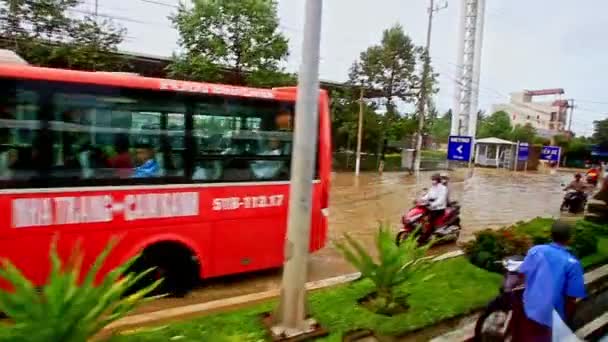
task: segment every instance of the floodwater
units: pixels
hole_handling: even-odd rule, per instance
[[[397,232],[399,219],[404,211],[410,208],[418,193],[430,185],[430,173],[421,173],[419,177],[404,173],[362,174],[357,178],[351,173],[334,173],[332,185],[330,209],[329,239],[326,248],[312,255],[309,265],[309,280],[314,281],[353,272],[352,267],[345,262],[333,246],[332,242],[342,238],[345,232],[372,249],[374,245],[374,234],[380,222],[389,222]],[[565,173],[554,174],[487,169],[476,169],[472,171],[462,169],[451,172],[450,196],[452,200],[458,200],[462,205],[461,215],[463,228],[460,241],[470,239],[476,230],[499,227],[539,216],[558,216],[563,193],[561,185],[569,181],[572,175]],[[280,271],[275,270],[206,281],[184,299],[162,299],[148,304],[138,312],[147,312],[161,309],[275,289],[279,287],[281,278]],[[432,253],[440,253],[457,248],[456,243],[435,248]]]

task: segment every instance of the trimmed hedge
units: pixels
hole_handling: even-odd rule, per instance
[[[498,262],[507,256],[516,255],[525,255],[530,247],[551,242],[550,232],[551,226],[556,220],[545,218],[537,218],[526,222],[519,222],[512,226],[496,230],[488,229],[475,233],[475,239],[464,244],[463,248],[471,263],[481,268],[494,272],[502,272],[502,267]],[[592,255],[598,251],[598,240],[600,236],[608,236],[608,225],[600,225],[581,220],[576,223],[573,237],[570,246],[571,252],[579,258],[583,258]]]

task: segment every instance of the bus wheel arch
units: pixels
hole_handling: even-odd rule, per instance
[[[154,268],[149,277],[145,280],[145,284],[148,284],[163,277],[163,281],[154,294],[166,294],[179,297],[183,297],[195,287],[200,280],[200,274],[201,262],[195,251],[182,242],[169,240],[157,241],[146,246],[143,249],[139,258],[134,265],[134,270],[138,272],[142,272],[150,268]]]

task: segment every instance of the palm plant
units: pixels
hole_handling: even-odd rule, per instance
[[[74,342],[85,342],[102,330],[105,326],[123,317],[144,301],[152,299],[145,297],[158,286],[162,280],[157,281],[143,288],[128,294],[130,289],[141,279],[153,270],[135,274],[128,271],[138,257],[132,259],[108,273],[100,282],[96,282],[97,275],[110,252],[116,244],[116,240],[111,240],[83,278],[80,275],[83,257],[82,249],[78,243],[65,266],[58,256],[54,239],[50,251],[51,270],[45,285],[39,290],[9,260],[3,260],[0,269],[0,278],[8,282],[13,290],[0,292],[0,311],[4,312],[14,323],[6,328],[11,341],[46,342],[51,341]]]
[[[335,245],[345,258],[349,262],[361,273],[361,277],[371,280],[374,284],[377,297],[381,299],[384,306],[388,307],[395,304],[395,288],[408,281],[430,263],[430,259],[425,255],[433,242],[420,246],[417,240],[416,234],[411,234],[399,245],[395,244],[393,235],[389,224],[381,224],[376,234],[376,248],[378,256],[376,261],[362,245],[348,234],[344,234],[344,242],[336,242]]]

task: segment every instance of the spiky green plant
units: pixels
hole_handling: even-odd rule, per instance
[[[389,224],[385,223],[380,225],[375,237],[377,256],[376,261],[372,256],[362,245],[348,234],[344,234],[344,242],[336,242],[335,245],[345,258],[349,262],[361,273],[362,277],[370,280],[374,283],[377,296],[383,299],[382,303],[387,307],[395,304],[395,288],[411,279],[415,274],[429,265],[430,259],[425,255],[433,242],[420,246],[416,234],[410,234],[400,245],[396,244]]]
[[[137,274],[127,272],[138,257],[136,257],[112,270],[97,284],[95,280],[108,255],[116,244],[117,240],[112,239],[97,258],[82,280],[80,276],[83,254],[79,243],[74,249],[67,263],[63,263],[57,253],[55,239],[52,243],[50,254],[51,270],[45,285],[39,290],[8,260],[3,260],[0,269],[0,276],[12,286],[12,291],[0,291],[0,311],[4,312],[15,324],[6,327],[11,341],[46,342],[54,341],[69,342],[85,342],[102,330],[105,326],[123,317],[144,301],[152,299],[145,297],[161,283],[160,279],[144,288],[128,294],[128,290],[153,269]]]

